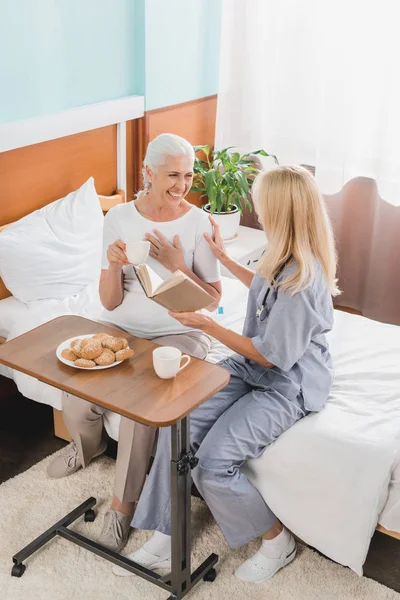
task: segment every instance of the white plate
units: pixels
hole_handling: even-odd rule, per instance
[[[65,349],[69,349],[72,341],[76,339],[82,339],[92,337],[96,334],[87,334],[85,335],[75,336],[63,342],[57,347],[56,352],[57,357],[60,361],[69,366],[73,367],[77,369],[82,369],[86,371],[92,371],[110,368],[115,366],[119,364],[124,361],[116,361],[109,365],[98,365],[95,367],[87,368],[78,366],[73,363],[75,362],[65,359],[60,353]]]

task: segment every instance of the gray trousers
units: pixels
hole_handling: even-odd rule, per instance
[[[245,460],[259,456],[267,446],[306,414],[301,396],[289,400],[269,385],[263,385],[263,377],[256,382],[249,380],[249,374],[243,366],[231,359],[227,359],[221,364],[231,372],[230,384],[190,414],[190,431],[192,448],[199,460],[198,466],[192,471],[193,480],[207,504],[231,548],[238,547],[262,535],[274,525],[276,518],[259,493],[240,469]],[[170,535],[170,428],[161,428],[155,460],[142,492],[132,523],[134,528],[156,530]]]
[[[149,462],[155,442],[156,429],[121,416],[118,440],[114,493],[121,502],[134,502],[138,500],[145,480]],[[84,468],[100,448],[103,434],[103,416],[106,409],[70,394],[63,393],[62,408],[65,422],[76,445]],[[164,336],[151,340],[160,345],[172,346],[191,356],[202,359],[206,358],[211,345],[211,339],[200,330],[186,333]]]

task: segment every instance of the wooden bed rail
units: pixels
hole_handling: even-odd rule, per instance
[[[125,202],[125,192],[121,190],[117,190],[114,194],[110,196],[98,195],[101,206],[103,213],[106,213],[117,204],[121,204]]]
[[[398,532],[388,530],[381,525],[378,524],[376,528],[376,530],[382,533],[390,536],[398,540],[400,540],[400,533]]]

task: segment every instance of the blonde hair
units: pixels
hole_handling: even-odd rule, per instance
[[[149,166],[154,172],[160,166],[165,164],[167,156],[185,156],[191,159],[194,164],[195,155],[193,147],[186,139],[171,133],[165,133],[159,135],[148,144],[142,170],[143,182],[143,189],[136,194],[136,200],[149,192],[151,187],[151,183],[148,179],[145,166]]]
[[[252,192],[255,207],[268,240],[268,245],[258,267],[259,274],[272,283],[282,267],[294,259],[298,265],[296,271],[284,280],[275,284],[292,295],[306,288],[312,283],[315,272],[315,258],[319,261],[326,278],[330,292],[334,297],[340,293],[337,286],[336,273],[337,260],[332,229],[323,198],[317,186],[314,178],[308,170],[299,166],[281,166],[269,171],[259,173],[253,183]]]

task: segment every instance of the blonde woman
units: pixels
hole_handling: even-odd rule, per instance
[[[332,384],[332,366],[325,335],[333,326],[332,296],[338,294],[335,277],[336,259],[332,231],[322,197],[311,174],[301,167],[285,166],[258,175],[253,187],[253,196],[259,218],[268,239],[268,246],[256,274],[227,257],[217,228],[214,223],[215,240],[204,234],[216,257],[250,289],[246,318],[242,336],[222,327],[207,316],[195,313],[173,314],[175,318],[187,327],[199,329],[221,341],[237,353],[221,363],[231,374],[230,384],[191,414],[191,442],[199,462],[192,475],[198,489],[208,505],[230,546],[236,548],[262,536],[261,548],[236,569],[235,574],[241,580],[259,583],[268,579],[293,560],[296,554],[296,541],[276,518],[259,493],[240,469],[244,461],[258,456],[283,433],[310,412],[319,411],[325,404]],[[162,429],[155,461],[141,497],[133,523],[136,528],[156,530],[152,538],[130,558],[151,568],[169,567],[171,553],[169,509],[170,497],[168,456],[170,433]],[[127,571],[114,567],[114,573],[127,576]]]

